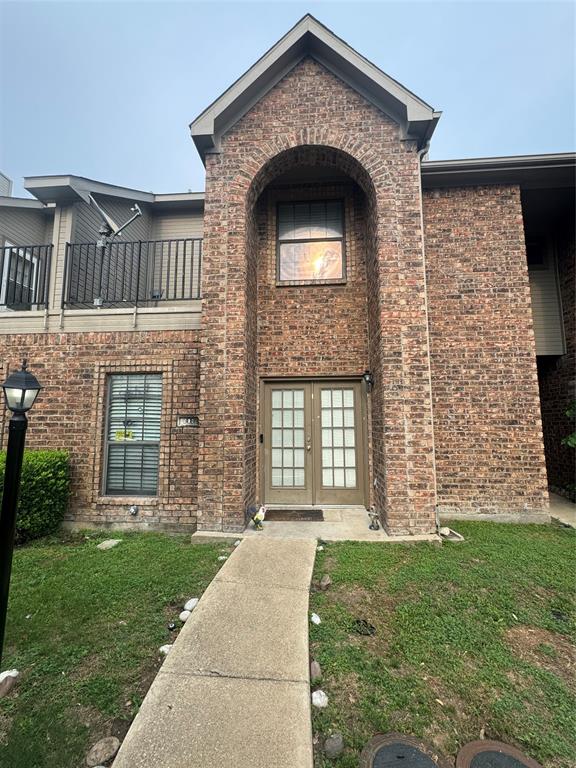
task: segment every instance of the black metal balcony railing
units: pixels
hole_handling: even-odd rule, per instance
[[[24,245],[20,246],[7,246],[0,249],[0,309],[21,310],[43,309],[48,307],[48,292],[52,251],[53,245]]]
[[[62,308],[120,308],[126,306],[155,306],[160,302],[200,299],[202,239],[183,239],[127,242],[115,241],[108,245],[102,256],[102,249],[95,243],[68,243],[66,249],[62,301]]]

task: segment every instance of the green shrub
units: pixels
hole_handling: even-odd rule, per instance
[[[16,525],[16,542],[21,543],[44,536],[55,531],[60,524],[67,506],[69,494],[69,458],[67,452],[54,450],[33,450],[24,452]],[[3,490],[6,453],[0,452],[0,495]]]

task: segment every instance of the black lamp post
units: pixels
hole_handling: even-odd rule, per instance
[[[32,407],[41,388],[35,376],[26,371],[28,361],[24,360],[20,371],[10,374],[2,385],[6,406],[12,413],[9,425],[9,429],[0,520],[0,671],[3,648],[14,540],[16,519],[16,513],[27,424],[26,412]]]

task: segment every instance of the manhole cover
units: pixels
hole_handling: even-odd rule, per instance
[[[360,760],[360,768],[447,768],[448,764],[446,760],[437,755],[434,749],[430,746],[413,738],[396,734],[375,736],[363,750]]]
[[[531,758],[524,755],[516,748],[501,742],[489,741],[475,741],[464,746],[457,756],[456,768],[541,768],[540,764]]]

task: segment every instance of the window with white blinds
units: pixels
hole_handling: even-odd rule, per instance
[[[108,377],[108,407],[106,433],[106,466],[105,493],[112,495],[156,495],[158,490],[158,474],[161,410],[162,404],[162,374],[115,374]]]

